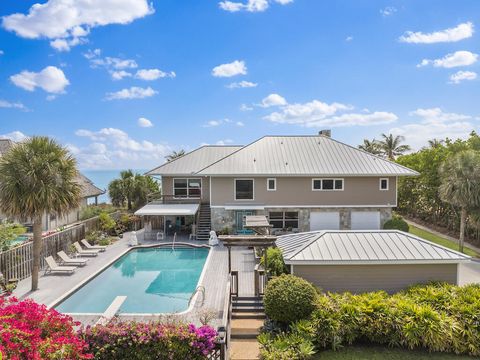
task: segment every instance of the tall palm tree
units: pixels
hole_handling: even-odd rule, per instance
[[[127,205],[127,209],[130,210],[145,205],[148,195],[159,191],[159,184],[149,176],[145,176],[138,174],[134,174],[132,170],[125,170],[120,173],[120,178],[111,181],[108,187],[109,196],[114,206],[125,206],[125,202]]]
[[[40,267],[40,260],[42,244],[42,216],[52,214],[62,216],[79,205],[81,188],[76,179],[78,173],[75,159],[69,154],[68,150],[60,145],[55,141],[46,137],[33,137],[23,142],[15,145],[4,155],[0,159],[0,210],[10,217],[22,219],[30,219],[33,223],[33,254],[31,291],[38,290],[38,278]]]
[[[372,140],[364,139],[362,144],[357,147],[362,150],[370,153],[375,155],[379,155],[382,153],[381,152],[378,141],[374,139]]]
[[[445,140],[441,139],[437,139],[435,138],[428,141],[428,143],[430,148],[437,148],[441,146],[445,143]]]
[[[472,150],[469,150],[460,152],[453,156],[447,159],[440,169],[441,180],[441,184],[439,188],[439,194],[442,200],[456,207],[460,208],[460,225],[459,248],[462,253],[464,248],[465,228],[469,211],[480,208],[480,154]]]
[[[170,154],[165,157],[168,162],[169,162],[184,155],[185,155],[185,150],[182,149],[177,152],[178,151],[174,151]]]
[[[395,160],[395,157],[401,155],[410,150],[410,145],[400,145],[404,141],[404,137],[399,135],[395,136],[392,134],[382,134],[382,140],[378,142],[381,153],[391,161]]]

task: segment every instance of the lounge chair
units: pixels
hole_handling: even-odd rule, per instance
[[[100,250],[86,250],[82,249],[82,248],[78,242],[73,243],[73,245],[75,248],[79,256],[98,256],[98,254]]]
[[[80,242],[89,250],[98,250],[103,252],[106,251],[107,246],[96,245],[92,245],[86,240],[84,239]]]
[[[66,273],[71,274],[77,269],[73,266],[62,266],[58,265],[52,256],[50,256],[45,258],[47,264],[47,268],[45,270],[45,275],[48,273]]]
[[[87,259],[73,259],[68,256],[64,251],[61,251],[57,253],[57,254],[61,260],[61,265],[79,266],[83,266],[86,265],[87,261]]]

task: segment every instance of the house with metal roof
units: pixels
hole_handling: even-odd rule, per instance
[[[286,264],[290,267],[291,273],[304,278],[326,291],[337,292],[348,291],[358,293],[370,291],[383,290],[392,293],[406,288],[414,284],[436,281],[458,284],[459,264],[470,261],[470,257],[462,253],[452,250],[405,232],[394,230],[371,231],[318,231],[295,234],[290,234],[278,237],[276,241],[277,247],[281,249]]]
[[[45,231],[51,230],[62,226],[76,222],[80,220],[80,214],[83,208],[87,206],[89,199],[95,199],[96,203],[99,195],[105,194],[105,190],[99,188],[89,179],[84,175],[79,172],[76,177],[76,181],[81,187],[81,200],[79,206],[60,218],[59,218],[53,214],[45,214],[42,218],[42,230]],[[6,139],[0,139],[0,157],[10,150],[15,144],[12,140]],[[5,217],[0,212],[0,220]]]
[[[202,238],[207,238],[210,230],[238,233],[249,232],[243,226],[245,215],[266,215],[272,225],[274,234],[320,230],[381,229],[384,222],[390,218],[392,209],[397,206],[397,178],[403,176],[414,176],[419,174],[408,168],[335,140],[323,133],[313,136],[265,136],[245,146],[204,146],[149,171],[148,175],[162,177],[162,199],[157,199],[156,205],[176,203],[198,203],[202,225],[198,214],[185,218],[172,214],[167,228],[164,223],[165,219],[157,221],[157,227],[174,232],[181,230],[190,231],[191,226],[195,225]],[[165,209],[159,208],[159,212],[165,213]]]

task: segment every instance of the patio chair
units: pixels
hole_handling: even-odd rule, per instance
[[[58,265],[52,256],[50,256],[45,258],[47,264],[47,268],[45,270],[45,275],[49,273],[64,273],[71,274],[77,269],[73,266],[62,266]]]
[[[57,252],[57,254],[61,260],[61,265],[80,266],[85,266],[88,260],[86,259],[73,259],[68,256],[64,251],[59,251],[61,252]]]
[[[86,250],[82,249],[82,248],[78,242],[76,242],[72,244],[75,248],[79,256],[98,256],[98,253],[101,251],[99,250]]]
[[[92,245],[85,239],[84,239],[80,242],[89,250],[99,250],[103,252],[106,251],[107,246],[96,245]]]

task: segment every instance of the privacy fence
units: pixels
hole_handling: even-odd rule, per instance
[[[66,229],[47,236],[43,238],[41,258],[41,270],[46,266],[45,257],[52,256],[56,256],[57,252],[62,251],[68,252],[72,244],[85,238],[85,234],[91,231],[99,229],[99,217],[93,217]],[[23,280],[31,275],[33,259],[33,243],[30,241],[0,253],[0,271],[4,276],[7,281],[12,280]],[[118,212],[111,214],[112,217],[116,218],[121,214]]]

